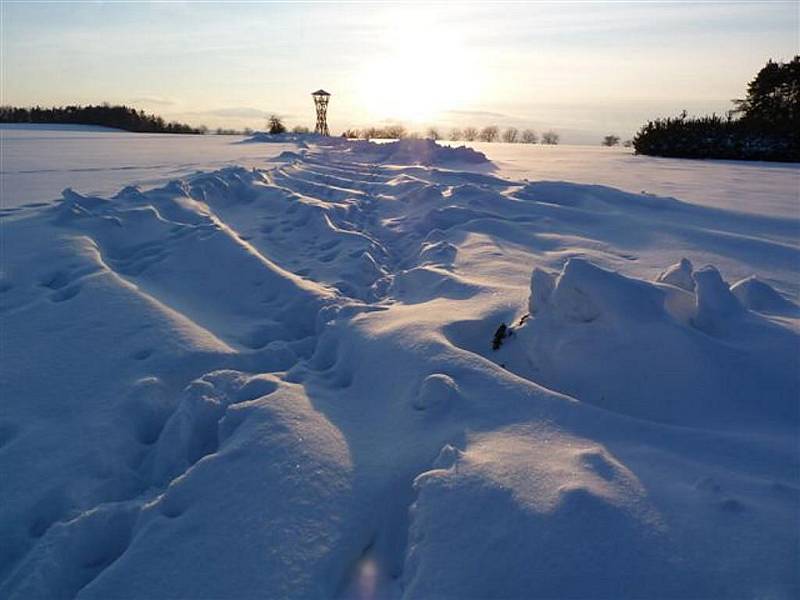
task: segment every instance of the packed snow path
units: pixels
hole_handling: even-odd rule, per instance
[[[231,168],[194,176],[148,192],[128,187],[112,198],[87,197],[68,190],[57,206],[4,211],[4,269],[1,283],[3,405],[0,460],[5,490],[0,516],[0,595],[11,598],[492,597],[663,597],[798,596],[798,430],[798,221],[687,205],[678,200],[568,183],[507,181],[492,175],[492,165],[479,153],[417,141],[380,145],[308,138],[270,171]],[[502,321],[513,331],[497,352],[491,349],[492,336]]]

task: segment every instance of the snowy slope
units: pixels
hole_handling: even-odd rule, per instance
[[[192,175],[151,190],[128,187],[111,197],[67,191],[56,205],[7,211],[3,220],[4,256],[0,298],[3,401],[0,454],[4,501],[0,507],[0,595],[10,598],[493,597],[797,597],[800,489],[798,450],[799,221],[791,216],[757,216],[594,185],[519,181],[498,176],[496,167],[478,152],[415,141],[384,145],[309,138],[282,152],[279,165],[265,170],[234,167]],[[501,321],[513,330],[496,352],[490,343]]]

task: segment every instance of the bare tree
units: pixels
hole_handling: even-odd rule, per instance
[[[623,144],[623,145],[625,148],[629,148],[633,146],[633,140],[631,139],[627,139]]]
[[[618,145],[620,141],[620,137],[616,135],[612,134],[610,135],[606,135],[601,143],[601,145],[605,146],[610,147]]]
[[[517,128],[513,127],[509,127],[502,133],[502,141],[508,143],[514,143],[518,142],[519,138],[519,132]]]
[[[385,137],[393,139],[401,139],[406,137],[407,132],[405,126],[398,124],[390,125],[385,128]]]
[[[465,141],[475,141],[478,137],[478,130],[474,127],[466,127],[463,131],[463,137]]]
[[[347,129],[343,131],[342,136],[343,137],[351,139],[359,138],[360,134],[359,130],[355,129]]]
[[[305,126],[297,125],[292,129],[292,133],[297,134],[306,134],[310,133],[310,129],[309,128]]]
[[[425,137],[428,139],[437,140],[441,139],[441,136],[439,130],[435,127],[431,127],[427,129]]]
[[[281,117],[274,114],[269,116],[268,123],[268,132],[271,134],[281,134],[286,133],[287,129],[286,128]]]
[[[536,144],[538,141],[538,137],[535,131],[531,129],[525,129],[521,135],[521,139],[522,143],[531,144]]]
[[[463,137],[463,133],[460,129],[456,128],[453,128],[450,133],[449,139],[452,141],[458,141],[462,139]]]
[[[559,143],[560,137],[556,132],[552,131],[548,131],[543,133],[541,139],[541,143],[547,145],[556,145]]]
[[[483,128],[480,133],[480,137],[481,141],[488,142],[493,142],[497,140],[499,135],[499,127],[492,125]]]

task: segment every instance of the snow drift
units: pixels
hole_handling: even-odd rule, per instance
[[[270,170],[230,168],[194,175],[148,191],[130,186],[111,198],[66,191],[58,205],[5,212],[3,227],[6,256],[0,284],[3,341],[0,464],[5,487],[0,516],[0,595],[10,598],[375,597],[795,597],[800,591],[796,563],[799,534],[793,525],[800,502],[796,446],[798,385],[797,222],[698,207],[675,200],[556,182],[525,183],[495,177],[484,156],[415,141],[383,145],[309,138]],[[500,322],[510,327],[499,351],[490,346]]]
[[[690,261],[683,259],[660,276],[657,284],[630,278],[597,267],[581,258],[569,259],[557,276],[535,268],[531,281],[530,314],[496,356],[507,368],[539,383],[610,410],[659,421],[720,427],[771,420],[776,426],[797,427],[800,378],[795,368],[798,336],[743,306],[712,265],[694,272]],[[764,296],[786,300],[764,283]],[[767,385],[770,392],[766,397],[762,392]]]
[[[466,146],[452,147],[444,147],[429,139],[403,139],[379,143],[366,140],[352,140],[341,138],[320,136],[315,134],[275,134],[257,133],[240,143],[282,143],[293,142],[298,144],[300,148],[307,148],[309,143],[345,151],[358,161],[363,162],[367,161],[380,164],[437,166],[458,165],[488,165],[489,161],[483,153]]]

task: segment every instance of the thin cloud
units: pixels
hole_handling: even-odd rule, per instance
[[[278,114],[284,118],[291,118],[295,116],[281,112],[273,111],[267,111],[252,107],[222,107],[218,108],[186,113],[201,116],[209,116],[225,118],[260,118],[258,119],[267,118],[273,114]]]
[[[224,117],[255,118],[263,118],[269,116],[269,113],[263,110],[251,107],[227,107],[201,111],[199,113],[213,116]]]
[[[486,118],[500,118],[504,119],[511,117],[506,114],[488,111],[474,110],[448,110],[443,112],[447,114],[463,117]]]
[[[131,99],[130,102],[134,104],[142,104],[164,106],[172,106],[176,104],[174,100],[167,98],[163,97],[149,96],[144,96]]]

